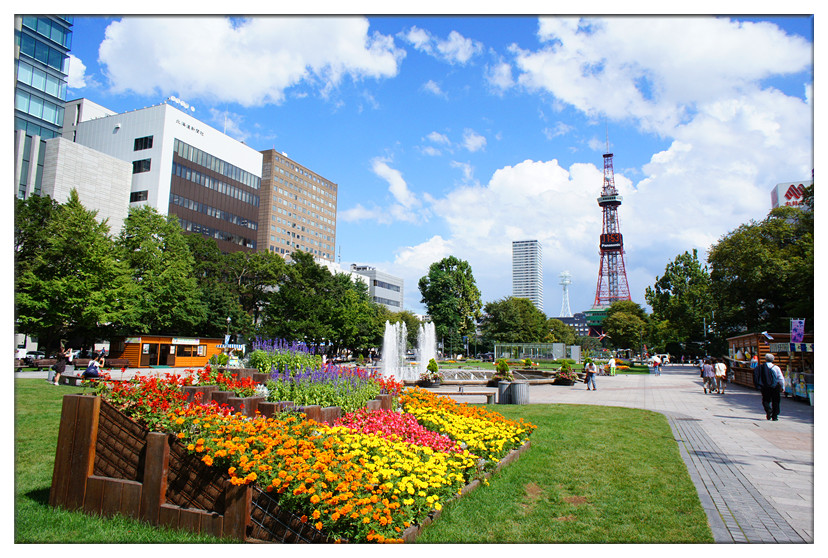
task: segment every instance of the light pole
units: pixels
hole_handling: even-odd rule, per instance
[[[227,325],[225,339],[225,344],[229,344],[229,331],[231,320],[232,319],[228,316],[226,320]]]

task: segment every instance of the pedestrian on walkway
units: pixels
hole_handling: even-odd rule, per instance
[[[609,366],[609,375],[611,376],[615,376],[616,372],[616,361],[614,357],[611,357],[608,364]]]
[[[715,374],[713,365],[710,359],[707,359],[702,366],[701,376],[703,379],[704,394],[708,393],[712,394],[714,389],[715,381]]]
[[[586,377],[585,381],[587,385],[587,390],[590,390],[590,383],[592,386],[592,390],[597,390],[595,382],[595,376],[597,372],[597,368],[591,359],[587,359],[585,366],[585,371]]]
[[[722,358],[717,358],[715,364],[715,371],[716,387],[717,393],[724,394],[727,381],[727,368]]]
[[[765,361],[762,365],[756,367],[753,374],[754,384],[762,393],[762,404],[765,411],[767,420],[777,421],[780,410],[780,403],[781,393],[784,389],[784,377],[779,367],[773,364],[774,358],[773,354],[769,353],[765,355]]]
[[[653,357],[653,365],[657,376],[660,376],[662,363],[660,358],[657,355]]]

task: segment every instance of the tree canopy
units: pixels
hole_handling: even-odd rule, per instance
[[[475,326],[481,315],[481,295],[476,283],[469,262],[450,256],[431,264],[428,274],[420,279],[418,284],[422,299],[434,324],[437,337],[444,340],[445,345],[456,347],[461,346],[461,337],[473,335],[475,331]]]
[[[709,251],[708,260],[710,267],[711,293],[715,308],[715,320],[719,331],[725,336],[747,331],[788,331],[790,318],[806,318],[806,328],[812,331],[814,316],[814,238],[813,217],[809,211],[793,207],[779,207],[771,211],[767,218],[760,222],[751,221],[721,238]]]
[[[490,348],[496,343],[542,342],[547,334],[547,322],[545,314],[539,310],[529,299],[509,296],[500,300],[486,303],[483,309],[483,313],[480,323],[480,330],[483,344]]]

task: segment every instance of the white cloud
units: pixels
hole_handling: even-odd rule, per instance
[[[548,127],[543,130],[544,135],[550,140],[556,137],[560,136],[565,135],[575,129],[573,127],[563,122],[559,121],[552,127]]]
[[[432,80],[430,80],[423,84],[422,89],[439,97],[447,98],[447,93],[443,92],[439,84]]]
[[[433,131],[426,136],[428,140],[432,141],[434,143],[439,144],[450,145],[451,143],[448,137],[444,134],[434,131]]]
[[[437,41],[436,48],[442,55],[444,59],[451,63],[465,64],[475,55],[481,52],[483,49],[482,43],[464,37],[458,32],[453,30],[450,33],[447,40],[443,41]]]
[[[413,25],[408,31],[398,35],[412,45],[415,49],[451,64],[465,64],[472,58],[483,51],[483,43],[465,37],[455,30],[451,30],[446,40],[440,40],[427,31]]]
[[[368,20],[357,17],[261,17],[237,20],[220,17],[132,17],[113,22],[106,28],[106,36],[99,49],[99,56],[113,93],[133,92],[144,95],[177,94],[189,99],[199,98],[232,102],[250,106],[282,102],[287,89],[305,83],[327,96],[347,76],[355,80],[367,78],[381,79],[395,76],[404,52],[394,46],[393,38],[376,33],[370,35]]]
[[[71,89],[79,89],[87,86],[85,73],[86,69],[85,64],[78,58],[70,53],[69,56],[69,69],[67,79],[67,86]]]
[[[515,82],[512,76],[512,68],[510,64],[502,61],[486,68],[485,77],[487,82],[497,94],[501,94],[506,90],[514,86]]]
[[[604,19],[554,18],[540,18],[538,38],[548,45],[535,53],[512,47],[519,73],[518,83],[531,90],[547,91],[563,102],[589,115],[603,114],[617,120],[634,118],[642,130],[669,134],[673,128],[686,122],[693,116],[700,105],[752,89],[758,81],[776,75],[797,73],[813,66],[812,45],[800,37],[786,36],[782,30],[769,23],[734,22],[726,18],[695,17],[612,17]]]
[[[487,141],[485,137],[477,133],[471,129],[465,129],[463,136],[463,145],[469,152],[475,152],[485,148]]]

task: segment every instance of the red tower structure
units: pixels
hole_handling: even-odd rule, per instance
[[[604,178],[601,196],[597,198],[598,205],[602,208],[603,216],[603,226],[600,238],[600,252],[601,256],[599,274],[593,308],[605,308],[618,301],[631,300],[625,268],[624,259],[623,237],[620,228],[617,211],[622,202],[622,196],[618,195],[615,185],[612,157],[613,153],[605,153],[603,157],[604,163]]]

